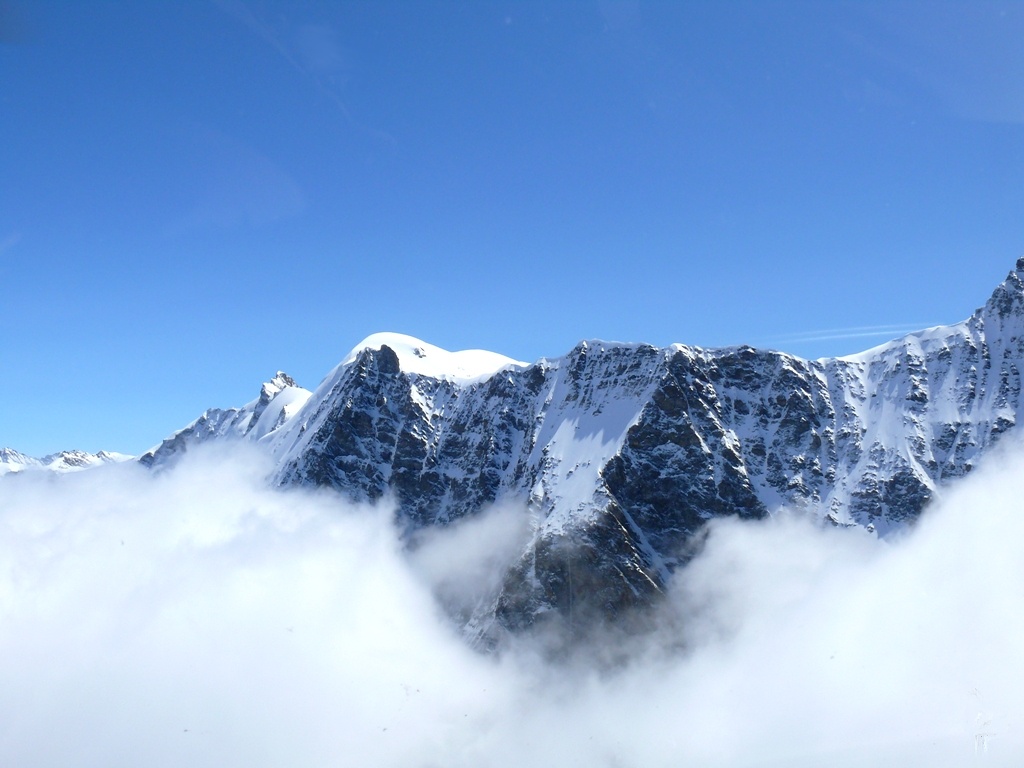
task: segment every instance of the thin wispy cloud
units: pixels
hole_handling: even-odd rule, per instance
[[[21,235],[19,232],[15,232],[0,240],[0,256],[5,254],[16,246],[21,239]]]
[[[242,226],[257,227],[301,216],[307,208],[305,192],[286,169],[258,149],[230,135],[202,126],[194,126],[187,132],[192,146],[203,162],[191,190],[192,198],[184,213],[173,220],[165,232],[173,236],[205,229],[232,229]]]
[[[271,25],[260,20],[242,0],[213,0],[214,4],[226,13],[240,22],[273,48],[293,67],[301,73],[306,74],[302,66],[283,43]]]
[[[794,344],[849,339],[894,338],[933,326],[933,323],[917,323],[913,324],[866,326],[814,330],[798,333],[771,337],[762,341],[760,345],[769,346],[784,344]]]
[[[322,24],[301,24],[293,34],[265,21],[243,0],[211,0],[217,7],[240,22],[274,50],[297,72],[312,83],[320,95],[333,102],[350,125],[390,144],[395,141],[390,135],[369,127],[356,120],[345,102],[338,93],[338,83],[344,84],[346,56],[332,27]]]

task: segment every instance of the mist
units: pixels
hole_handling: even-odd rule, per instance
[[[173,470],[153,475],[133,466],[110,466],[71,475],[25,474],[0,477],[0,764],[23,766],[616,766],[850,766],[881,762],[907,766],[1018,765],[1024,755],[1024,554],[1019,452],[996,457],[946,494],[902,539],[879,542],[861,531],[824,528],[787,513],[759,523],[714,521],[700,555],[676,575],[656,625],[618,669],[551,662],[525,638],[501,654],[480,654],[464,642],[448,611],[466,611],[497,587],[493,572],[504,567],[532,530],[525,510],[507,506],[404,547],[390,505],[357,506],[325,491],[267,489],[265,460],[255,451],[212,452],[195,451]]]

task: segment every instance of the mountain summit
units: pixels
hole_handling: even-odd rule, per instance
[[[193,444],[210,440],[254,440],[275,458],[277,484],[328,486],[358,501],[392,496],[408,532],[473,516],[495,502],[517,502],[532,519],[534,535],[497,590],[467,618],[467,630],[487,639],[571,612],[611,619],[653,600],[708,520],[720,516],[760,518],[786,507],[839,526],[860,526],[881,537],[912,523],[941,486],[970,472],[985,453],[1018,422],[1024,361],[1024,258],[982,307],[963,323],[923,330],[853,356],[814,360],[744,346],[721,349],[585,341],[562,357],[525,364],[485,351],[450,353],[406,335],[377,334],[362,342],[311,394],[280,375],[262,389],[259,399],[239,409],[209,411],[140,459],[151,467],[165,465]]]

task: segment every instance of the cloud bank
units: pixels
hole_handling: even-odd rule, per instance
[[[356,507],[324,492],[266,490],[260,456],[204,453],[159,476],[121,465],[56,478],[38,473],[0,477],[0,764],[24,766],[517,766],[522,764],[580,766],[1018,765],[1024,755],[1024,570],[1018,457],[1004,456],[958,486],[904,539],[883,544],[855,531],[819,528],[788,516],[756,524],[716,521],[700,556],[677,575],[664,608],[663,628],[648,636],[624,667],[612,670],[544,661],[527,643],[496,658],[469,650],[440,610],[435,596],[467,606],[478,583],[491,590],[486,566],[507,561],[510,542],[524,535],[524,520],[511,509],[425,542],[411,556],[400,544],[389,507]],[[459,552],[469,553],[467,571],[459,571]]]

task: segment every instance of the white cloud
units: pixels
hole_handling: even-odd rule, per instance
[[[410,564],[449,612],[467,619],[478,609],[490,605],[499,593],[503,576],[523,552],[534,532],[533,521],[525,505],[499,504],[484,510],[475,516],[455,521],[444,527],[434,527],[421,530],[411,540]]]
[[[354,509],[325,494],[264,492],[250,456],[243,462],[205,455],[164,476],[148,477],[131,466],[55,478],[21,476],[6,484],[0,508],[0,626],[0,765],[235,765],[412,764],[409,750],[431,742],[435,717],[454,721],[474,686],[449,676],[454,668],[466,674],[485,663],[463,647],[436,617],[435,607],[404,566],[386,509]],[[420,706],[435,714],[428,720],[417,716]]]
[[[172,472],[151,477],[133,467],[111,467],[57,478],[34,474],[0,479],[0,765],[209,766],[333,765],[458,766],[899,765],[904,766],[1017,765],[1024,754],[1024,586],[1018,457],[967,478],[907,538],[882,545],[854,531],[824,530],[787,516],[757,524],[717,522],[701,555],[677,578],[663,624],[627,667],[614,671],[542,662],[526,646],[495,659],[469,651],[439,612],[426,584],[449,585],[460,569],[444,565],[466,551],[477,565],[508,557],[508,542],[521,540],[523,516],[510,508],[455,529],[451,541],[436,533],[413,561],[401,549],[387,508],[352,507],[328,493],[265,491],[261,458],[198,454]]]

